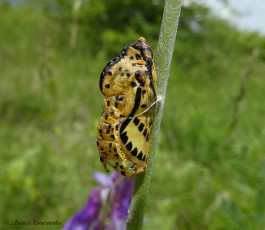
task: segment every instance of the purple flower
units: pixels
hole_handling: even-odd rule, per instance
[[[117,218],[126,220],[128,216],[128,209],[130,205],[132,192],[133,186],[132,186],[134,181],[132,177],[125,180],[124,180],[117,186],[114,189],[112,200],[112,208],[111,217],[112,215],[115,219]]]
[[[108,187],[108,188],[112,185],[113,181],[111,178],[112,177],[110,177],[104,173],[100,172],[95,172],[94,175],[95,180],[104,187]]]
[[[67,222],[64,226],[62,230],[96,230],[100,229],[109,230],[126,230],[126,221],[128,217],[128,211],[130,204],[134,180],[134,177],[127,178],[122,176],[115,172],[109,176],[105,174],[100,172],[94,173],[94,177],[99,184],[104,187],[95,187],[91,193],[87,204],[69,220]]]
[[[63,230],[85,230],[89,229],[91,225],[97,224],[95,223],[99,218],[99,212],[102,206],[101,200],[100,193],[101,188],[97,187],[95,187],[92,191],[89,198],[88,203],[79,211],[64,225]]]

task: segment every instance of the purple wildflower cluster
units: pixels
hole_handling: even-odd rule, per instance
[[[103,173],[97,172],[93,175],[96,180],[102,187],[96,186],[91,192],[87,204],[70,219],[67,222],[61,230],[126,230],[126,223],[128,216],[128,211],[131,199],[132,191],[133,187],[134,179],[133,177],[126,178],[121,176],[115,172],[109,176]]]

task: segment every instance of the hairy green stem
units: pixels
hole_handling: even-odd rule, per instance
[[[156,57],[155,62],[156,66],[157,78],[158,93],[160,101],[157,103],[156,110],[156,116],[153,129],[150,149],[148,159],[148,165],[145,173],[140,174],[136,176],[135,181],[131,204],[130,206],[128,219],[127,226],[127,230],[140,230],[142,227],[146,205],[147,197],[150,185],[152,173],[152,170],[155,154],[162,115],[168,80],[170,68],[175,41],[178,24],[181,8],[182,0],[166,0],[165,3],[160,33]]]

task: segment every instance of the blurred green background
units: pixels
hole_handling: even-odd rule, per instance
[[[0,207],[1,229],[9,229],[8,226],[3,226],[3,220],[13,221],[40,220],[58,220],[64,222],[84,205],[92,188],[96,185],[92,175],[96,171],[105,171],[100,163],[96,145],[96,130],[102,109],[103,99],[98,86],[99,76],[106,63],[118,54],[123,47],[135,41],[143,35],[156,51],[163,9],[163,1],[142,0],[83,0],[44,0],[26,0],[14,5],[7,0],[1,0],[0,5],[0,176]],[[207,7],[193,3],[183,7],[181,15],[170,75],[152,181],[143,229],[184,230],[208,229],[213,230],[239,230],[250,229],[260,230],[265,228],[265,108],[264,104],[265,94],[265,37],[253,32],[239,31],[226,21],[215,16]],[[10,229],[31,229],[25,226]]]

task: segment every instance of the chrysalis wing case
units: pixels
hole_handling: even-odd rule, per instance
[[[101,161],[106,171],[108,171],[107,164],[113,168],[119,173],[124,176],[131,176],[145,171],[150,144],[150,139],[155,113],[155,103],[157,99],[156,73],[153,61],[153,52],[150,46],[142,36],[137,41],[122,49],[120,55],[113,59],[106,65],[101,74],[99,83],[100,89],[104,96],[104,103],[103,110],[98,127],[97,136],[97,145]]]

